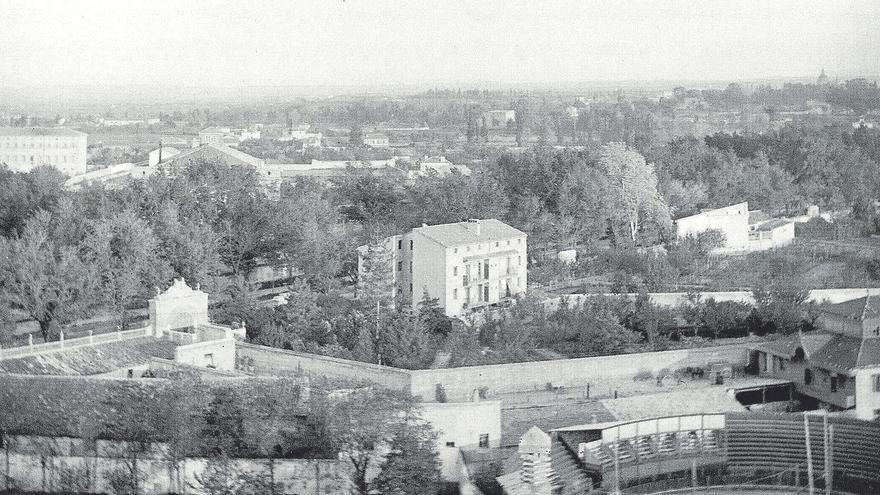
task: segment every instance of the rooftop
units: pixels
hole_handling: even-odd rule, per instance
[[[162,340],[151,337],[144,337],[128,340],[80,347],[53,353],[0,361],[0,373],[13,373],[29,375],[93,375],[107,373],[122,368],[139,366],[148,363],[151,357],[174,359],[175,343],[167,340]]]
[[[73,137],[86,136],[86,134],[72,129],[60,127],[0,127],[0,136],[44,136]]]
[[[855,369],[875,367],[880,366],[880,339],[876,338],[863,339],[824,331],[813,331],[789,336],[785,338],[760,344],[757,347],[773,354],[788,357],[793,357],[798,346],[803,349],[806,358],[812,364],[826,369],[845,372]]]
[[[873,318],[880,317],[880,300],[877,296],[866,295],[866,296],[823,307],[823,312],[856,320],[863,320],[867,318]]]
[[[484,219],[478,221],[479,229],[476,228],[477,222],[462,222],[421,227],[413,229],[413,232],[417,232],[429,238],[446,247],[475,244],[483,242],[516,238],[527,236],[523,232],[495,219]]]
[[[786,225],[793,223],[791,220],[783,219],[771,219],[759,224],[755,229],[757,231],[771,231]]]

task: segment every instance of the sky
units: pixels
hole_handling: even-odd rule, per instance
[[[0,86],[107,85],[156,84],[186,87],[237,86],[467,85],[642,80],[726,80],[816,76],[823,67],[832,78],[880,75],[880,1],[697,0],[629,1],[370,0],[132,1],[78,1],[0,0]]]

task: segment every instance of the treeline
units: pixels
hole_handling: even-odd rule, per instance
[[[85,382],[78,387],[64,389],[55,381],[42,381],[41,394],[35,393],[33,378],[4,378],[4,388],[0,390],[0,427],[7,452],[20,448],[48,458],[59,455],[60,449],[53,444],[53,437],[70,437],[82,439],[84,456],[92,453],[121,461],[117,468],[102,473],[114,493],[131,495],[145,492],[148,481],[145,460],[159,458],[171,465],[170,473],[181,483],[183,462],[189,457],[206,458],[206,468],[196,481],[205,492],[240,495],[284,493],[284,487],[276,482],[274,464],[277,459],[339,459],[347,463],[353,493],[365,494],[406,483],[412,488],[396,493],[437,493],[440,476],[435,433],[421,417],[421,410],[414,398],[405,393],[383,389],[361,388],[331,395],[313,388],[307,397],[297,379],[200,380],[198,375],[186,373],[169,380]],[[65,493],[86,492],[96,484],[97,469],[87,463],[83,468],[62,467],[57,475]],[[267,468],[259,472],[236,468],[235,458],[246,458],[265,463]],[[12,435],[28,435],[31,443],[20,446]],[[47,396],[50,403],[65,403],[65,408],[46,407]]]

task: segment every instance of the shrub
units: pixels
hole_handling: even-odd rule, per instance
[[[633,381],[647,381],[653,379],[653,373],[649,370],[639,370],[633,378]]]
[[[439,403],[446,403],[448,399],[445,390],[444,386],[438,382],[435,387],[435,400]]]
[[[486,386],[480,386],[478,390],[478,394],[480,399],[487,399],[488,397],[488,392],[489,388]]]

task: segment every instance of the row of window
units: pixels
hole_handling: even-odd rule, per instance
[[[76,143],[65,141],[41,141],[36,143],[32,142],[15,142],[7,141],[5,147],[9,149],[26,148],[34,149],[35,148],[71,148],[76,147]]]
[[[62,163],[75,162],[76,156],[58,155],[48,155],[44,156],[26,155],[4,155],[0,161],[7,163]]]
[[[496,241],[495,244],[495,248],[500,247],[500,242],[502,241]],[[522,238],[518,238],[520,239],[517,239],[517,244],[520,245],[522,244]],[[471,250],[471,246],[466,246],[466,252],[470,252]],[[507,240],[506,243],[507,247],[511,245],[511,240]],[[454,254],[458,254],[458,248],[454,248],[453,250]],[[475,247],[478,249],[482,247],[482,245],[481,245]]]

